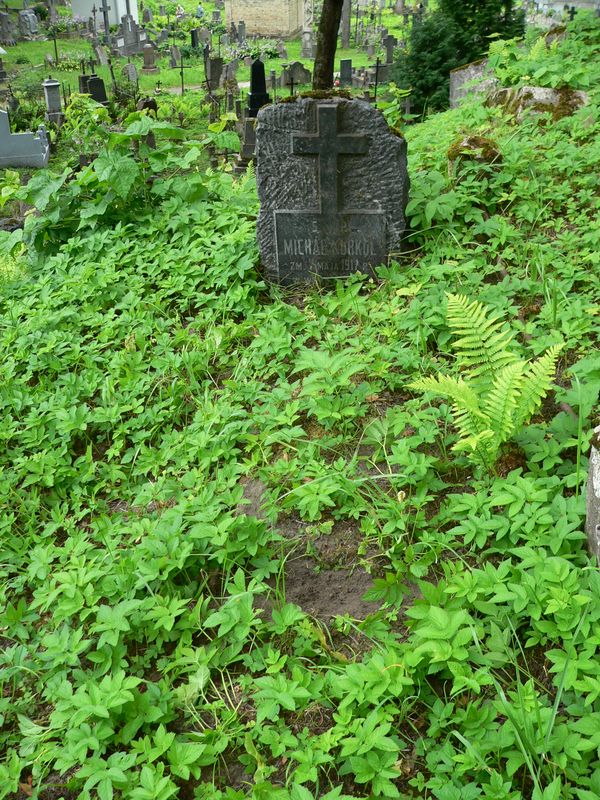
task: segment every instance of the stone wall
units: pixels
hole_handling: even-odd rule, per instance
[[[283,37],[295,36],[302,29],[303,15],[303,0],[225,0],[225,8],[228,26],[232,20],[237,24],[241,19],[245,22],[247,35],[259,34],[264,36]]]

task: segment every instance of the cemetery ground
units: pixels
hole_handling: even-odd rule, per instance
[[[5,180],[2,195],[8,209],[18,190],[39,210],[11,234],[3,232],[0,333],[2,348],[0,486],[1,603],[0,798],[282,800],[353,798],[435,798],[439,800],[591,800],[600,794],[600,580],[583,535],[589,431],[600,421],[598,170],[600,166],[600,22],[581,13],[557,44],[497,45],[496,74],[505,85],[535,82],[588,91],[589,103],[575,112],[567,100],[552,114],[533,109],[519,117],[477,99],[406,129],[411,183],[407,245],[372,279],[359,275],[309,290],[282,290],[264,282],[254,236],[258,205],[252,168],[242,177],[203,167],[198,144],[170,143],[176,129],[150,119],[138,120],[94,173],[34,175],[25,191]],[[453,406],[413,385],[425,376],[457,376],[456,341],[447,311],[458,295],[479,301],[510,336],[496,337],[496,348],[530,360],[561,344],[553,385],[529,423],[510,430],[510,407],[494,418],[496,436],[507,439],[496,458],[476,464],[472,456],[497,442],[460,440]],[[402,126],[400,100],[384,109],[390,122]],[[153,129],[157,148],[143,144]]]

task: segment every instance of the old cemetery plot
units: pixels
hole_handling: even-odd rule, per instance
[[[471,93],[455,108],[416,124],[406,113],[404,92],[386,89],[366,101],[364,85],[322,96],[299,96],[302,35],[283,42],[288,59],[240,55],[236,72],[222,38],[231,35],[226,8],[166,5],[122,6],[107,2],[148,34],[140,52],[119,56],[117,18],[105,29],[99,3],[85,36],[56,36],[59,62],[72,47],[86,60],[71,72],[35,67],[55,42],[43,29],[6,48],[5,68],[22,110],[31,102],[18,87],[17,48],[30,55],[42,115],[0,114],[0,136],[42,159],[50,143],[49,171],[21,164],[2,172],[0,250],[0,441],[0,678],[0,798],[87,800],[376,800],[380,798],[456,800],[590,800],[600,794],[598,625],[600,612],[597,548],[600,414],[598,170],[600,166],[600,20],[582,12],[549,36],[532,31],[523,42],[494,41],[488,54],[495,94]],[[345,10],[339,41],[383,24],[399,41],[407,3]],[[368,62],[363,46],[341,51],[344,82],[356,81]],[[249,41],[255,4],[248,1],[235,26]],[[543,88],[561,100],[545,107],[527,101]],[[207,27],[218,9],[229,31],[219,34]],[[233,151],[235,126],[243,132],[239,161]],[[82,88],[65,103],[63,82]],[[172,26],[161,50],[156,31]],[[107,98],[94,101],[101,80]]]

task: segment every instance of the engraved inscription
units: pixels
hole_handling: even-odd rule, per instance
[[[303,275],[319,275],[323,277],[337,277],[358,271],[371,274],[374,267],[386,262],[385,241],[385,216],[382,212],[372,211],[340,213],[330,217],[316,213],[293,211],[274,211],[279,278],[282,283],[292,283]]]

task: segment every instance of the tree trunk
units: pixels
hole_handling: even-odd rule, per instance
[[[313,85],[313,90],[327,90],[333,87],[334,62],[337,45],[337,39],[344,0],[324,0],[317,36],[317,48],[314,66]]]

